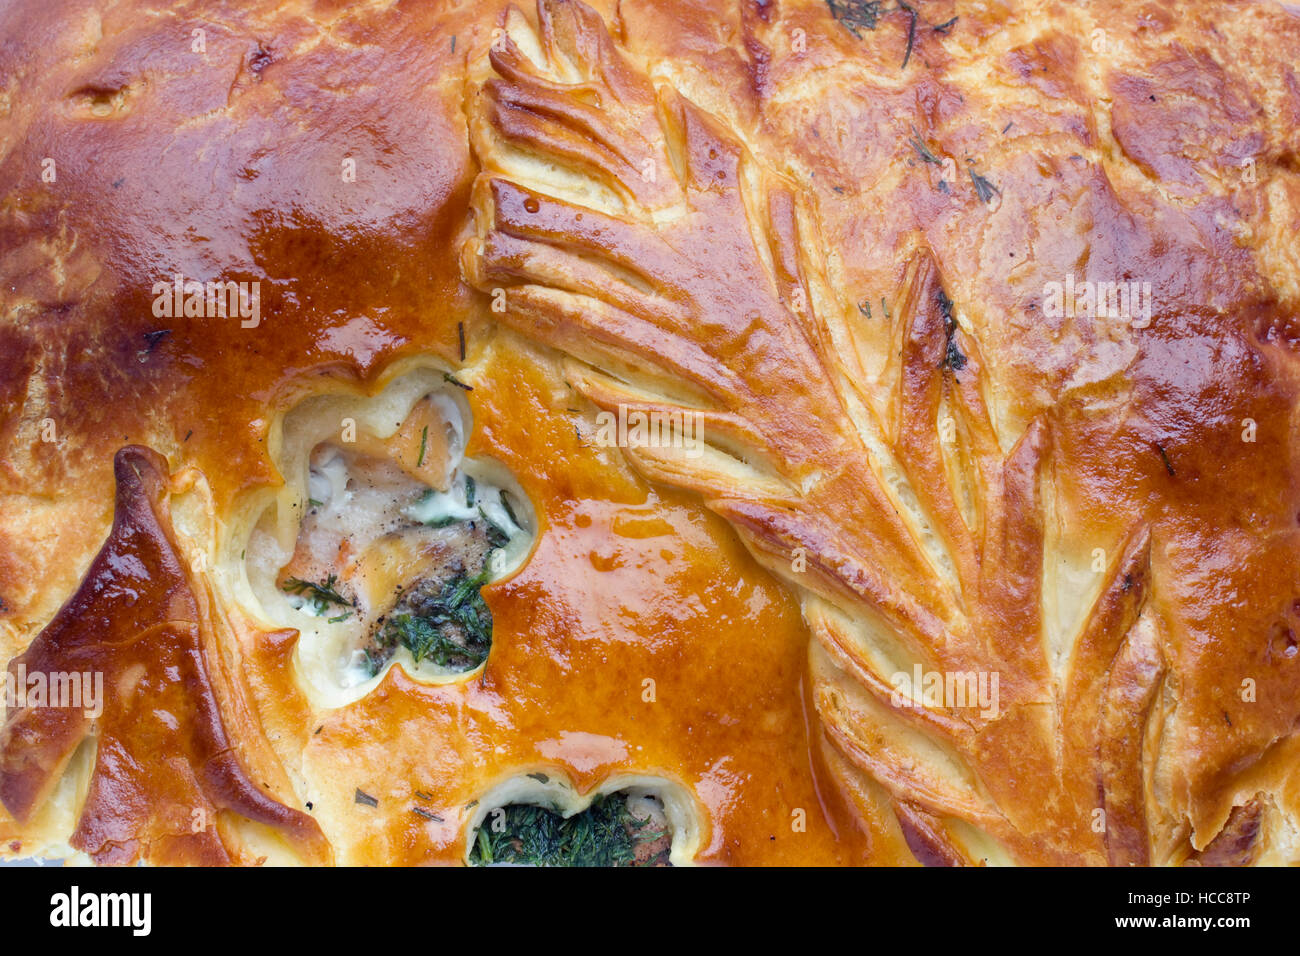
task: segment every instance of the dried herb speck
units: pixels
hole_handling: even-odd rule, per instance
[[[941,288],[938,294],[938,300],[943,319],[946,339],[945,353],[939,367],[951,369],[955,373],[966,365],[967,359],[961,351],[956,342],[955,335],[957,328],[957,323],[953,315],[953,302]]]
[[[858,39],[862,39],[861,29],[874,30],[882,10],[882,0],[826,0],[831,16]]]
[[[1175,477],[1176,473],[1171,461],[1165,450],[1161,444],[1152,442],[1153,446],[1158,453],[1169,476]]]
[[[912,127],[913,137],[908,140],[909,143],[924,162],[937,165],[942,165],[942,161],[931,151],[922,139],[914,124]]]
[[[910,15],[905,56],[902,65],[902,69],[906,69],[909,62],[913,49],[918,15],[915,9],[900,0],[899,7]]]
[[[992,198],[996,194],[1000,195],[1000,191],[990,180],[976,172],[972,167],[968,171],[976,192],[977,196],[981,202],[988,203]]]

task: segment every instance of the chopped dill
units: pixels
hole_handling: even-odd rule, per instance
[[[486,567],[473,577],[463,572],[438,585],[434,582],[423,582],[404,597],[395,612],[389,615],[374,636],[378,650],[366,652],[372,676],[397,646],[406,647],[417,665],[424,660],[457,670],[471,670],[486,659],[491,643],[492,618],[479,590],[489,577]]]
[[[379,806],[378,799],[363,791],[359,788],[355,788],[354,803],[376,808]]]
[[[492,641],[492,616],[480,591],[490,578],[493,570],[491,559],[496,551],[509,545],[514,529],[494,508],[495,520],[485,507],[492,503],[472,476],[464,475],[464,506],[477,512],[445,514],[421,522],[429,528],[464,527],[466,533],[486,542],[487,547],[475,569],[462,563],[458,570],[449,569],[441,576],[421,579],[402,593],[386,616],[378,618],[360,652],[360,663],[370,677],[375,677],[400,649],[407,649],[415,666],[425,661],[452,672],[472,671],[487,659]],[[515,525],[519,524],[506,492],[500,492],[501,507]],[[421,504],[437,493],[432,489],[427,489]]]
[[[858,303],[857,307],[860,313],[868,319],[872,319],[872,313],[871,306],[869,301],[864,300],[864,301]]]
[[[473,387],[462,382],[450,373],[444,372],[444,380],[453,385],[466,391],[473,391]]]
[[[463,321],[457,323],[459,351],[459,359],[463,364],[466,358],[466,341]],[[453,38],[453,46],[454,44],[454,36]]]
[[[831,16],[858,39],[862,39],[861,29],[874,30],[882,11],[882,0],[826,0]]]
[[[422,431],[421,443],[417,463],[417,468],[422,467],[426,453],[428,430],[428,425],[425,425]]]
[[[639,846],[661,840],[666,831],[649,828],[650,821],[638,819],[627,808],[626,800],[620,794],[608,794],[596,798],[586,810],[567,818],[550,808],[521,804],[501,808],[505,821],[493,820],[493,813],[480,825],[470,855],[470,864],[480,866],[498,863],[547,867],[623,867],[637,865],[636,852]],[[661,862],[666,852],[646,862]]]
[[[956,24],[959,18],[954,15],[951,19],[941,24],[936,25],[932,28],[934,33],[947,34],[952,27]]]
[[[304,604],[310,604],[314,614],[323,615],[330,605],[337,605],[350,608],[353,603],[336,590],[337,576],[332,574],[322,583],[316,583],[292,577],[287,578],[281,586],[282,591],[304,597]]]

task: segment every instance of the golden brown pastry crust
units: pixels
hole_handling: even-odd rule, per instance
[[[459,861],[475,798],[514,773],[549,765],[585,793],[622,774],[651,773],[686,785],[702,809],[701,862],[1274,862],[1295,859],[1300,519],[1298,390],[1300,18],[1274,4],[1148,3],[928,5],[884,11],[873,28],[837,22],[824,2],[623,2],[549,2],[534,10],[307,6],[144,16],[146,5],[24,4],[6,12],[0,159],[1,384],[0,658],[40,654],[110,529],[114,453],[132,443],[157,451],[156,479],[193,474],[220,520],[280,481],[268,440],[291,405],[322,389],[374,393],[418,355],[466,370],[476,431],[467,452],[497,458],[518,478],[539,513],[539,544],[521,573],[484,591],[496,621],[493,667],[470,683],[430,687],[395,670],[364,700],[324,713],[294,675],[294,637],[240,610],[219,573],[187,576],[195,626],[224,729],[240,744],[239,773],[266,777],[282,809],[266,812],[300,859],[354,862]],[[171,860],[256,857],[231,816],[258,817],[228,786],[203,791],[225,824],[203,847],[163,836],[160,821],[86,805],[77,846]],[[619,406],[700,409],[714,454],[702,458],[594,445],[590,412]],[[173,274],[262,282],[262,325],[153,318],[151,286]],[[18,769],[10,719],[0,831],[12,854],[68,838],[66,813],[33,811],[53,772]],[[1144,328],[1051,313],[1046,288],[1068,277],[1150,283],[1154,308]],[[916,662],[928,671],[999,674],[999,713],[899,704],[889,680]],[[175,535],[155,505],[163,538],[223,561],[224,530]],[[145,769],[130,784],[144,795],[170,792],[172,773]],[[212,720],[183,722],[186,748],[212,738]],[[433,797],[438,823],[411,812],[415,790]],[[119,526],[134,499],[118,468]],[[329,850],[297,813],[309,802]],[[641,705],[644,678],[657,679],[659,703]],[[36,752],[67,756],[44,731]],[[178,716],[196,699],[171,687]]]
[[[116,455],[117,500],[114,527],[78,591],[10,668],[35,675],[69,671],[101,675],[111,697],[94,720],[85,709],[27,705],[7,716],[0,751],[0,799],[20,824],[26,822],[47,801],[77,748],[94,732],[96,746],[95,767],[70,845],[100,863],[126,863],[143,857],[158,863],[192,862],[207,865],[233,862],[226,843],[218,835],[219,810],[282,830],[306,862],[328,862],[330,848],[314,819],[279,802],[289,795],[288,781],[266,746],[238,671],[228,672],[218,641],[233,642],[203,583],[188,575],[185,557],[171,538],[166,462],[154,452],[129,445]]]

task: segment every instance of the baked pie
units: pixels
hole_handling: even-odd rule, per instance
[[[504,4],[251,9],[211,2],[201,12],[20,3],[3,13],[1,285],[0,655],[8,664],[0,747],[0,851],[114,863],[681,865],[688,864],[1273,864],[1300,858],[1300,354],[1300,12],[1271,3],[1085,4],[749,0],[722,7],[693,0],[539,0],[535,11]]]

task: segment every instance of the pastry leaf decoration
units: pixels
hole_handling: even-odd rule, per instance
[[[626,456],[649,479],[698,492],[708,507],[728,520],[760,562],[797,588],[814,640],[810,654],[816,704],[826,737],[852,769],[889,792],[904,836],[920,860],[979,863],[990,844],[1021,863],[1147,863],[1168,849],[1153,846],[1147,817],[1151,796],[1148,729],[1157,729],[1165,670],[1157,617],[1150,606],[1150,539],[1145,527],[1133,527],[1098,570],[1099,588],[1059,640],[1048,620],[1053,491],[1051,415],[1033,420],[1013,441],[1000,436],[986,399],[987,365],[926,248],[914,252],[893,308],[875,320],[891,323],[893,401],[879,409],[864,390],[852,323],[867,315],[847,296],[842,308],[823,276],[816,210],[796,186],[752,154],[736,131],[649,76],[616,48],[598,14],[574,0],[540,0],[536,28],[514,9],[466,92],[471,139],[482,168],[473,188],[475,233],[463,249],[463,271],[472,285],[505,301],[502,322],[568,356],[568,380],[602,410],[698,416],[707,445],[701,455],[670,447],[628,447]],[[943,691],[926,690],[932,674]]]

